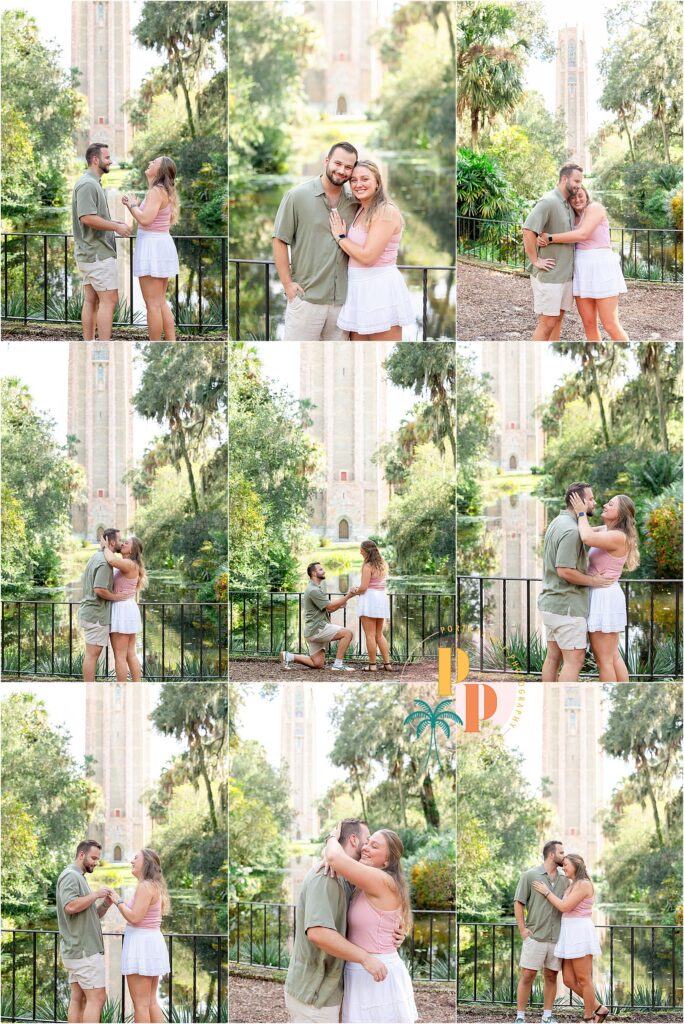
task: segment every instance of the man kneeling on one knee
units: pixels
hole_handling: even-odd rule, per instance
[[[352,667],[344,664],[343,659],[353,635],[351,630],[345,626],[340,627],[330,622],[329,616],[331,612],[345,606],[352,596],[356,596],[357,591],[353,588],[345,595],[333,601],[324,590],[325,570],[319,562],[313,562],[307,568],[309,582],[303,596],[304,636],[310,652],[310,656],[284,651],[280,653],[280,664],[283,669],[289,669],[293,663],[302,664],[314,669],[323,669],[325,665],[325,650],[331,642],[337,641],[336,657],[332,667],[333,671],[353,671]]]

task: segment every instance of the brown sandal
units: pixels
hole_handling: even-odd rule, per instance
[[[392,672],[393,670],[392,664],[389,662],[384,662],[383,665],[383,671],[388,672]]]
[[[610,1012],[609,1008],[605,1007],[605,1004],[600,1004],[604,1006],[605,1013],[599,1013],[598,1011],[594,1014],[594,1018],[599,1024],[603,1024],[607,1018],[609,1016]]]
[[[367,664],[369,665],[362,666],[361,671],[366,672],[376,672],[377,670],[377,664]]]

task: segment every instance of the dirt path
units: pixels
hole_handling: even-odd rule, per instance
[[[331,671],[331,660],[324,670],[312,670],[304,666],[295,666],[286,672],[281,669],[277,658],[239,659],[232,657],[229,664],[229,679],[238,682],[263,682],[274,681],[288,683],[304,681],[322,683],[338,683],[344,680],[352,680],[359,682],[372,679],[383,683],[394,682],[437,682],[437,662],[427,661],[407,665],[395,664],[392,673],[379,670],[372,674],[361,671],[361,663],[357,664],[353,673],[343,673]]]
[[[3,341],[62,341],[81,340],[82,336],[80,329],[74,325],[54,324],[33,324],[27,327],[22,323],[2,320],[0,327],[0,333]],[[147,332],[145,328],[113,328],[114,341],[142,341],[147,340]],[[177,334],[176,341],[217,341],[226,340],[227,335],[224,329],[222,337],[219,328],[216,333],[200,336],[196,334]]]
[[[290,1021],[284,1002],[284,975],[274,978],[235,976],[231,973],[229,981],[229,1021],[244,1024],[252,1022],[275,1024]],[[453,983],[425,982],[427,983],[413,983],[420,1024],[453,1024],[455,1017],[455,996]]]
[[[457,338],[461,340],[491,340],[530,339],[537,321],[532,308],[529,280],[520,274],[492,269],[484,265],[476,265],[459,259],[457,271]],[[682,285],[651,285],[627,281],[628,293],[620,297],[620,320],[631,340],[683,340]],[[562,340],[585,340],[581,320],[574,308],[564,316]],[[609,340],[606,334],[602,333],[603,340]]]
[[[511,1024],[515,1017],[515,1011],[509,1007],[481,1005],[475,1006],[459,1003],[457,1007],[457,1022],[466,1021],[487,1023],[504,1022]],[[660,1022],[682,1022],[682,1010],[632,1010],[624,1008],[609,1017],[609,1021],[624,1024],[660,1024]],[[581,1016],[581,1009],[575,1006],[572,1007],[555,1007],[555,1017],[563,1024],[578,1024]],[[541,1024],[542,1008],[535,1008],[526,1012],[526,1021],[530,1024]]]

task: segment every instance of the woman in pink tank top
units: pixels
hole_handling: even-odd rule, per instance
[[[131,681],[141,681],[142,671],[136,651],[137,634],[143,628],[137,601],[138,593],[148,585],[143,558],[143,545],[137,537],[131,536],[122,542],[119,555],[112,552],[103,545],[104,557],[114,570],[113,593],[118,594],[126,594],[125,598],[112,603],[110,627],[110,640],[114,656],[117,681],[126,681],[130,671]]]
[[[122,974],[126,977],[129,990],[134,1006],[134,1022],[161,1022],[165,1019],[157,1001],[159,978],[170,972],[169,954],[160,927],[163,914],[169,913],[170,905],[167,888],[158,854],[150,848],[143,848],[135,854],[131,862],[131,869],[138,882],[133,898],[126,903],[114,889],[110,894],[127,923],[124,935],[121,963]]]
[[[588,509],[585,501],[574,493],[570,497],[572,509],[577,516],[580,538],[584,544],[589,545],[588,562],[588,575],[594,576],[600,574],[616,580],[611,586],[599,588],[591,587],[587,626],[591,648],[598,667],[600,681],[629,681],[628,669],[619,649],[620,634],[625,630],[627,620],[625,596],[619,583],[623,567],[630,571],[639,566],[638,536],[635,521],[635,505],[627,495],[616,495],[603,506],[601,516],[604,526],[593,528],[588,521]]]
[[[390,614],[389,599],[386,592],[386,580],[388,573],[388,567],[375,541],[365,540],[359,545],[363,561],[360,584],[351,591],[359,595],[357,610],[365,637],[369,663],[361,670],[373,672],[377,671],[377,652],[379,648],[382,657],[383,671],[392,672],[389,647],[384,634],[385,622],[389,620]]]
[[[402,340],[402,326],[415,326],[416,319],[407,287],[396,265],[399,245],[403,229],[403,218],[396,204],[386,195],[379,168],[371,161],[363,160],[356,163],[350,179],[351,191],[361,206],[348,229],[335,208],[330,214],[330,226],[335,241],[349,257],[347,297],[337,320],[337,326],[350,333],[351,340]]]
[[[150,340],[161,340],[163,331],[166,340],[176,340],[175,325],[172,312],[166,300],[166,292],[169,278],[174,277],[180,272],[177,251],[169,229],[178,220],[178,203],[175,185],[176,165],[169,157],[163,156],[151,160],[145,172],[149,187],[143,202],[139,205],[134,194],[121,199],[139,225],[134,247],[133,274],[138,277],[147,311],[148,336]]]
[[[596,1021],[603,1024],[609,1014],[609,1009],[596,998],[592,976],[593,966],[593,957],[600,954],[601,948],[591,915],[594,902],[594,889],[583,858],[576,854],[568,854],[563,861],[563,870],[571,884],[565,891],[562,898],[557,897],[545,883],[536,880],[531,883],[562,915],[560,934],[554,952],[563,962],[563,982],[582,999],[584,1006],[584,1021]]]
[[[591,198],[583,184],[569,200],[576,216],[576,230],[549,235],[545,233],[540,236],[539,244],[544,247],[552,237],[553,243],[575,244],[574,262],[573,293],[588,340],[601,341],[597,317],[599,317],[611,340],[630,340],[620,323],[618,313],[618,295],[627,291],[618,255],[612,251],[609,224],[604,206]]]
[[[344,1024],[413,1024],[418,1017],[412,985],[406,966],[396,950],[392,934],[399,928],[407,933],[413,929],[409,890],[401,863],[403,845],[398,835],[391,830],[381,829],[371,835],[363,846],[358,861],[348,854],[339,842],[340,828],[339,824],[334,832],[330,835],[325,846],[324,859],[337,873],[356,887],[348,908],[347,923],[347,940],[381,960],[387,969],[387,975],[379,982],[359,963],[347,961],[344,971],[344,990],[341,1019]]]

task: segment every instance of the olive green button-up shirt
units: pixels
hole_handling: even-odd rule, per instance
[[[291,276],[304,290],[303,300],[315,304],[342,306],[346,300],[348,257],[334,239],[330,227],[329,218],[331,209],[320,177],[315,177],[293,188],[283,196],[276,217],[272,237],[278,238],[290,246]],[[340,194],[336,208],[348,229],[358,209],[358,204],[345,183]]]
[[[318,636],[329,622],[327,610],[329,595],[322,589],[322,585],[317,585],[311,580],[305,590],[303,598],[304,637]]]
[[[70,914],[65,910],[65,906],[81,896],[90,895],[91,890],[82,872],[76,864],[72,864],[60,874],[56,888],[56,906],[62,956],[67,959],[82,959],[98,953],[104,954],[103,936],[100,921],[95,903],[81,912]]]
[[[79,614],[79,623],[97,623],[101,625],[107,625],[111,623],[111,612],[112,602],[95,595],[95,588],[102,588],[112,591],[114,577],[113,570],[106,560],[102,551],[98,551],[89,560],[84,571],[83,580],[83,596],[80,603]]]
[[[532,887],[532,882],[536,880],[545,884],[557,898],[561,899],[571,883],[566,875],[559,870],[554,884],[543,864],[524,873],[519,881],[513,900],[526,906],[526,925],[537,942],[558,942],[561,924],[561,912],[555,908],[546,896]]]
[[[544,232],[551,234],[575,230],[575,217],[574,212],[560,190],[556,187],[541,198],[529,213],[522,228],[533,230],[538,235]],[[563,283],[573,279],[574,263],[574,244],[564,243],[552,243],[539,252],[542,259],[553,258],[556,262],[552,271],[541,271],[528,262],[526,269],[542,283]]]
[[[285,991],[295,999],[308,1006],[323,1007],[336,1006],[342,1004],[344,962],[314,945],[307,936],[308,929],[315,927],[330,928],[346,938],[348,904],[352,889],[349,883],[339,877],[334,879],[313,867],[304,880],[296,907],[296,929],[293,950],[288,969]]]
[[[560,513],[548,526],[544,540],[543,557],[543,585],[539,596],[538,605],[540,610],[556,614],[578,617],[587,617],[589,609],[589,587],[571,583],[561,578],[556,570],[560,567],[574,569],[583,573],[587,572],[588,563],[586,549],[580,536],[576,518],[573,512],[567,510]]]
[[[81,263],[89,263],[117,257],[115,232],[98,230],[81,223],[80,217],[87,215],[96,215],[111,221],[111,217],[106,197],[98,175],[88,169],[75,183],[72,196],[72,222],[76,260]]]

